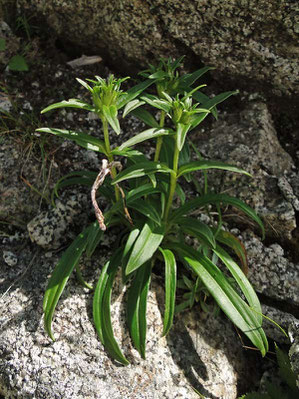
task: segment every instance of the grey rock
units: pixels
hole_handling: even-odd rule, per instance
[[[285,257],[283,248],[278,244],[273,244],[267,247],[250,231],[247,231],[242,234],[242,240],[244,243],[247,252],[249,268],[249,278],[255,289],[259,292],[271,298],[278,300],[285,301],[295,306],[299,306],[299,264],[294,264]]]
[[[22,0],[17,2],[21,10],[42,14],[45,20],[61,39],[74,44],[90,51],[90,43],[92,43],[93,54],[108,56],[115,64],[128,65],[145,64],[160,56],[170,55],[181,56],[182,52],[192,54],[196,60],[216,67],[219,75],[245,82],[247,88],[251,81],[260,88],[272,87],[276,94],[298,94],[298,65],[297,61],[298,51],[298,24],[296,2],[289,0],[276,1],[258,0],[237,2],[233,0],[222,2],[217,0],[177,1],[156,0],[152,1],[133,1],[128,0],[107,2],[102,0],[95,0],[86,3],[79,0],[70,2],[58,1],[37,2],[30,0]]]
[[[86,196],[81,195],[81,202],[75,199],[69,200],[64,203],[59,200],[56,200],[56,207],[49,210],[49,211],[41,213],[28,223],[27,227],[31,241],[44,248],[49,249],[59,248],[63,244],[67,238],[67,232],[70,226],[74,221],[76,217],[82,211],[82,200],[86,202]]]
[[[289,334],[292,345],[289,352],[289,356],[292,368],[294,372],[297,376],[296,383],[299,390],[299,323],[295,322],[290,325],[289,330]]]
[[[299,320],[295,318],[292,314],[279,310],[274,307],[263,304],[262,307],[262,311],[265,316],[272,320],[280,326],[287,333],[290,326],[295,323],[299,323]],[[270,338],[278,344],[290,344],[290,339],[283,333],[279,327],[269,320],[265,319],[263,321],[263,328],[268,338]]]
[[[6,264],[10,266],[15,266],[17,264],[18,260],[17,256],[12,252],[10,251],[3,251],[3,259]]]
[[[235,331],[229,322],[221,317],[215,318],[200,315],[196,309],[178,318],[173,329],[167,337],[161,338],[162,322],[158,305],[164,301],[160,285],[154,278],[148,304],[147,360],[141,360],[131,344],[125,325],[125,315],[122,303],[123,290],[119,281],[116,285],[113,297],[112,317],[115,334],[125,354],[132,363],[127,367],[121,367],[109,358],[96,335],[91,318],[91,296],[71,278],[55,312],[53,327],[56,342],[52,343],[46,335],[42,324],[42,297],[50,267],[57,259],[56,255],[50,260],[41,255],[27,273],[21,284],[16,285],[2,298],[0,318],[1,327],[0,338],[0,393],[7,398],[42,399],[63,398],[81,399],[92,398],[130,399],[197,398],[190,384],[203,392],[206,398],[233,399],[237,397],[237,386],[242,379],[247,388],[255,374],[254,367],[248,376],[249,365],[248,356],[244,351]],[[104,261],[102,252],[91,264],[80,263],[88,278]]]
[[[218,122],[214,123],[209,131],[202,129],[192,137],[204,157],[221,161],[238,166],[252,174],[253,178],[239,174],[215,171],[209,173],[209,181],[216,192],[223,192],[241,199],[255,209],[265,224],[267,237],[281,237],[291,239],[292,233],[296,226],[295,206],[297,206],[296,197],[285,176],[292,168],[292,160],[289,154],[283,150],[278,140],[269,111],[264,103],[258,102],[253,102],[248,104],[240,114],[229,114],[221,115]],[[288,193],[286,187],[288,183]]]

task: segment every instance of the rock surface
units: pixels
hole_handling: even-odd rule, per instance
[[[219,120],[208,131],[204,128],[197,134],[191,136],[204,157],[210,159],[215,159],[241,167],[253,175],[253,179],[242,175],[217,171],[208,173],[214,189],[239,198],[253,207],[265,223],[267,237],[286,237],[291,240],[292,232],[296,227],[296,204],[292,187],[293,182],[288,183],[287,175],[292,169],[293,162],[289,154],[281,147],[269,112],[265,103],[253,101],[240,113],[220,116]],[[287,185],[288,191],[282,189]],[[285,182],[284,186],[280,183]]]
[[[243,380],[243,389],[249,388],[249,380],[257,375],[254,370],[248,373],[248,354],[244,351],[235,331],[229,322],[221,317],[198,317],[196,310],[178,319],[168,338],[161,338],[162,324],[158,303],[162,303],[163,299],[159,285],[153,281],[148,308],[149,327],[147,343],[147,360],[140,360],[136,352],[130,345],[130,341],[124,326],[124,315],[121,303],[121,286],[117,285],[113,301],[115,305],[112,310],[115,333],[126,355],[133,363],[127,367],[122,367],[110,360],[97,337],[91,319],[91,296],[71,278],[56,313],[53,326],[56,342],[51,343],[45,334],[42,323],[42,297],[47,275],[57,258],[53,255],[50,259],[36,251],[36,258],[29,268],[24,263],[18,267],[27,269],[27,273],[1,298],[0,367],[0,392],[7,398],[22,398],[49,399],[61,397],[68,399],[102,398],[107,397],[113,399],[124,398],[145,399],[198,398],[191,385],[203,392],[207,398],[217,398],[230,399],[237,398],[237,383]],[[84,263],[80,265],[88,275],[95,270],[89,270],[90,265]],[[102,256],[97,256],[96,269],[103,261]],[[1,268],[1,274],[7,273],[6,268]]]
[[[299,24],[296,14],[297,5],[295,1],[285,0],[279,2],[266,0],[241,1],[231,0],[220,2],[218,0],[174,1],[159,0],[149,1],[138,0],[133,2],[129,0],[108,2],[101,0],[85,2],[78,0],[70,2],[53,0],[46,1],[19,0],[18,5],[21,11],[40,16],[60,38],[66,49],[71,44],[83,49],[84,53],[103,55],[116,64],[121,64],[120,69],[127,65],[145,64],[163,56],[187,54],[196,63],[205,63],[216,67],[218,76],[235,79],[247,87],[253,82],[257,86],[264,89],[268,88],[277,94],[293,95],[299,92],[298,79],[298,42]]]

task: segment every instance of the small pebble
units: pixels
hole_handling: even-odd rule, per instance
[[[18,259],[16,255],[10,251],[3,251],[3,259],[6,264],[12,267],[16,265],[18,261]]]

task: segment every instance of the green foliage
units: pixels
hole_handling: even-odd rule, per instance
[[[296,384],[296,374],[293,372],[288,355],[283,351],[275,344],[275,348],[278,368],[279,374],[281,378],[282,386],[274,383],[266,383],[267,393],[260,393],[254,392],[246,394],[238,399],[294,399],[298,398],[299,394],[299,390]]]
[[[92,172],[81,171],[67,175],[58,182],[55,188],[55,195],[62,188],[74,184],[92,185],[92,200],[98,222],[94,222],[81,233],[66,251],[54,271],[47,288],[44,301],[45,326],[48,333],[53,339],[52,320],[55,308],[71,272],[76,268],[80,282],[86,286],[77,266],[81,255],[85,251],[90,257],[101,242],[104,230],[114,225],[122,226],[122,242],[102,270],[94,294],[93,311],[94,321],[100,340],[113,358],[123,364],[129,364],[114,337],[110,312],[110,304],[113,281],[118,270],[122,270],[122,279],[127,288],[127,322],[133,343],[141,356],[145,357],[147,299],[153,268],[165,278],[165,298],[163,336],[168,333],[172,325],[175,313],[198,302],[205,311],[221,309],[252,342],[264,356],[269,348],[262,326],[261,307],[258,298],[246,277],[247,263],[245,248],[237,238],[223,230],[221,210],[222,205],[235,207],[244,212],[246,216],[256,222],[264,235],[264,229],[261,220],[251,208],[241,201],[221,193],[208,192],[207,169],[217,169],[249,175],[246,171],[217,161],[205,160],[192,161],[193,146],[187,141],[188,133],[194,129],[210,114],[217,118],[216,105],[238,92],[230,91],[210,98],[199,90],[205,85],[195,85],[198,79],[212,68],[206,67],[187,75],[181,75],[179,71],[183,58],[174,61],[162,59],[157,67],[152,65],[140,74],[146,79],[126,92],[121,91],[122,80],[111,76],[106,80],[96,76],[96,80],[77,80],[91,95],[91,104],[75,99],[53,104],[44,109],[41,113],[64,107],[78,108],[97,113],[101,121],[104,141],[83,133],[51,128],[41,128],[36,131],[56,135],[73,140],[80,146],[104,154],[103,165],[98,175]],[[123,108],[123,118],[131,112],[147,125],[146,129],[115,148],[111,149],[108,127],[117,135],[121,134],[119,119],[119,110]],[[183,188],[184,180],[191,183],[195,171],[203,173],[204,185],[195,197],[187,200]],[[134,147],[150,139],[156,143],[156,149],[152,160]],[[209,213],[213,207],[219,218],[207,225],[191,213],[196,210]],[[110,206],[103,215],[96,202],[96,191],[106,198]],[[184,289],[183,302],[176,306],[177,289]],[[241,268],[221,245],[225,246],[241,260]],[[195,238],[196,245],[188,245],[186,239],[187,235]],[[121,171],[120,162],[115,162],[114,156],[121,157],[125,168]],[[174,204],[177,195],[180,206]],[[151,94],[145,90],[152,85]],[[208,303],[212,297],[215,301],[212,305]],[[105,179],[109,174],[112,179]]]
[[[15,55],[9,60],[8,64],[8,68],[12,71],[17,71],[19,72],[24,71],[28,71],[29,69],[27,62],[23,55],[17,54],[18,55]],[[0,38],[0,51],[5,51],[6,47],[6,41],[4,38]]]

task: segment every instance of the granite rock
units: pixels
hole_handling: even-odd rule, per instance
[[[292,344],[289,352],[289,356],[292,368],[297,377],[296,383],[299,390],[299,322],[293,322],[289,327],[289,333],[290,339]]]
[[[80,399],[108,397],[112,399],[126,398],[131,399],[194,398],[198,397],[191,388],[191,384],[208,398],[232,399],[237,397],[237,386],[242,386],[245,391],[256,374],[253,367],[248,378],[248,354],[243,349],[234,329],[228,321],[221,317],[215,318],[201,315],[196,309],[177,318],[174,328],[167,338],[161,338],[162,322],[158,304],[163,303],[162,289],[157,281],[153,280],[148,306],[147,360],[141,360],[131,344],[125,325],[125,316],[122,304],[122,286],[119,281],[114,288],[112,316],[115,334],[126,356],[132,363],[126,367],[121,367],[109,358],[96,335],[91,318],[91,294],[76,284],[72,277],[66,288],[55,313],[53,327],[56,342],[50,342],[43,329],[42,316],[42,297],[49,271],[57,258],[54,254],[50,260],[39,252],[38,257],[27,271],[26,275],[1,298],[0,367],[0,393],[7,398],[41,399],[64,398]],[[104,256],[102,251],[90,265],[87,261],[80,262],[87,279],[103,264]],[[5,273],[4,267],[0,273]]]
[[[27,227],[31,241],[46,249],[56,249],[62,246],[68,237],[67,233],[71,225],[79,214],[82,212],[82,203],[86,203],[86,195],[78,195],[77,198],[69,199],[64,203],[59,200],[56,200],[56,206],[48,211],[45,211],[39,214],[28,223]]]
[[[242,234],[242,242],[243,240],[247,252],[249,268],[249,278],[255,289],[257,291],[273,299],[286,302],[298,307],[299,303],[299,264],[291,262],[285,255],[282,247],[278,244],[272,244],[267,246],[262,243],[259,238],[249,231],[247,231]]]
[[[211,187],[218,192],[224,192],[240,199],[254,208],[265,223],[267,237],[291,239],[293,231],[296,227],[296,217],[295,213],[298,201],[288,180],[288,174],[292,169],[293,162],[289,154],[281,147],[269,112],[265,103],[250,101],[241,113],[235,114],[223,114],[207,133],[204,127],[191,137],[204,157],[208,159],[216,159],[239,167],[252,174],[252,178],[233,173],[214,171],[209,172],[209,179]]]
[[[67,48],[71,44],[82,49],[83,53],[103,55],[115,64],[121,64],[119,70],[129,65],[146,64],[161,56],[188,54],[193,60],[215,66],[219,75],[245,82],[247,87],[253,82],[257,87],[265,89],[268,85],[276,94],[285,94],[290,95],[298,93],[298,65],[297,61],[298,51],[298,19],[296,15],[296,2],[291,0],[275,1],[264,0],[244,1],[229,0],[225,2],[215,0],[175,1],[170,2],[165,0],[144,1],[138,0],[133,2],[128,0],[107,2],[100,0],[85,2],[79,0],[68,2],[61,0],[42,1],[20,0],[17,5],[21,11],[40,15],[43,24],[47,23]]]

